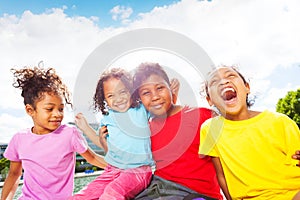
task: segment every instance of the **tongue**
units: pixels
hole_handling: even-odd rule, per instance
[[[236,93],[232,91],[228,91],[223,94],[223,99],[226,100],[230,100],[236,97]]]

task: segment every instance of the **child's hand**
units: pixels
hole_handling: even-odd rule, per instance
[[[171,79],[170,83],[170,87],[172,94],[173,99],[173,103],[176,104],[179,90],[180,86],[180,83],[178,79],[174,78],[172,79]]]
[[[86,119],[82,113],[78,113],[75,117],[75,123],[79,129],[83,132],[86,132],[83,130],[86,130],[89,125]]]
[[[299,168],[300,164],[300,150],[297,150],[293,156],[292,154],[292,158],[296,160],[299,160],[299,164],[297,165]]]
[[[99,139],[100,143],[103,148],[105,152],[105,154],[108,150],[107,144],[107,140],[106,139],[108,135],[108,131],[106,126],[102,126],[99,130]]]

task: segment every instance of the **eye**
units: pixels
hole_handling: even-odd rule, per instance
[[[145,96],[150,94],[150,92],[148,91],[143,91],[139,94],[141,94],[141,96]]]
[[[162,90],[165,88],[163,85],[161,85],[157,87],[157,90],[161,91]]]
[[[109,99],[113,98],[113,95],[107,95],[106,98]]]
[[[208,84],[209,86],[213,86],[217,83],[217,79],[212,79]]]
[[[63,112],[64,111],[64,107],[58,109],[60,110],[58,111]]]
[[[127,90],[123,90],[119,93],[123,95],[128,93],[128,91]]]
[[[230,74],[229,73],[227,77],[229,78],[233,78],[237,76],[236,75],[232,73],[231,73]]]
[[[52,111],[54,109],[52,108],[45,108],[46,111]]]

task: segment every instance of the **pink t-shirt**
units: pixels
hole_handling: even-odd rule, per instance
[[[14,135],[7,148],[4,154],[6,158],[12,161],[21,161],[24,172],[23,177],[24,181],[22,189],[22,197],[19,199],[64,200],[71,196],[73,191],[75,160],[76,162],[75,152],[84,153],[87,149],[87,143],[83,136],[78,131],[75,127],[70,127],[66,125],[61,125],[60,127],[51,133],[43,135],[32,134],[31,129],[23,130]]]

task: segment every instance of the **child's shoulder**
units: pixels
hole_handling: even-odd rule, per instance
[[[208,108],[204,107],[196,107],[184,106],[182,109],[182,111],[187,113],[190,112],[199,112],[203,114],[212,114],[212,110]]]
[[[25,138],[29,135],[27,134],[31,134],[31,128],[26,128],[24,129],[18,130],[13,136],[12,138],[16,138],[14,139],[18,138],[25,137]]]
[[[273,111],[267,111],[269,110],[265,111],[269,117],[274,119],[275,120],[279,122],[294,122],[288,115],[281,113]]]
[[[209,108],[203,107],[192,107],[186,106],[184,107],[183,107],[182,111],[184,114],[185,115],[193,116],[196,120],[197,118],[199,122],[202,123],[208,119],[209,119],[213,116],[213,112]]]
[[[76,126],[72,124],[64,124],[62,125],[53,132],[54,134],[67,133],[72,133],[76,132],[74,133],[78,132],[78,130]]]
[[[260,113],[275,120],[290,119],[286,114],[281,113],[274,111],[266,110]]]

